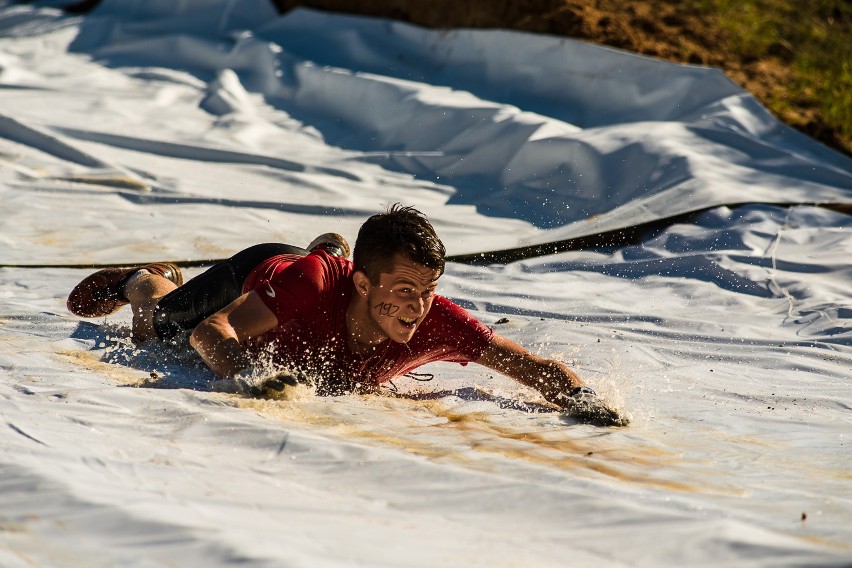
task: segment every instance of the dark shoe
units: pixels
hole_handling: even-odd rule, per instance
[[[127,268],[108,268],[98,271],[82,280],[70,293],[67,302],[68,310],[77,315],[83,317],[99,317],[111,314],[128,303],[123,293],[124,284],[134,273],[142,269],[166,278],[179,286],[183,284],[183,278],[179,267],[171,263],[165,262]]]
[[[331,255],[340,257],[345,259],[349,257],[350,252],[350,248],[345,238],[336,233],[325,233],[314,239],[308,247],[310,251],[318,250],[323,250]]]

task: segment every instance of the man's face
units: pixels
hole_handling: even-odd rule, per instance
[[[408,342],[430,310],[440,274],[437,270],[425,267],[411,260],[407,256],[398,254],[394,259],[393,267],[391,273],[381,273],[378,284],[371,283],[367,295],[368,307],[371,320],[391,340],[401,343]]]

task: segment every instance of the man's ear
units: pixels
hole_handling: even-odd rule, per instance
[[[371,286],[369,279],[363,271],[358,270],[353,273],[352,277],[355,286],[356,292],[363,296],[367,295]]]

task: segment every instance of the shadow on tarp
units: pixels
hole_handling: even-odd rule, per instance
[[[691,223],[696,216],[715,208],[716,206],[678,215],[614,230],[597,233],[580,237],[554,241],[542,244],[469,254],[451,255],[447,257],[448,261],[474,265],[484,265],[496,263],[508,263],[520,260],[571,251],[582,250],[616,248],[638,244],[650,234],[663,230],[672,225],[683,223]],[[781,203],[765,203],[769,205],[784,207],[794,207],[798,205],[809,205],[828,209],[852,216],[852,204],[832,203],[803,203],[799,204]],[[751,204],[751,203],[729,204],[737,207]]]
[[[410,392],[401,392],[391,387],[390,391],[394,397],[418,401],[439,400],[453,397],[458,398],[466,402],[490,402],[502,409],[516,410],[527,413],[550,413],[559,412],[554,406],[510,398],[488,392],[476,387],[471,386],[454,389],[443,389],[434,391],[409,393]],[[403,378],[393,379],[394,383],[401,382]]]
[[[130,338],[130,329],[129,325],[104,322],[98,324],[88,321],[82,321],[71,334],[72,338],[92,342],[91,352],[98,355],[101,362],[144,372],[147,376],[134,386],[143,386],[147,388],[187,389],[210,392],[214,390],[216,376],[204,363],[195,351],[189,347],[187,337],[182,336],[171,341],[151,341],[137,345]]]

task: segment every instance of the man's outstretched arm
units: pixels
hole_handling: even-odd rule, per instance
[[[208,366],[217,374],[223,377],[232,377],[248,366],[249,362],[242,347],[243,343],[276,327],[278,322],[274,314],[263,302],[255,292],[250,292],[238,298],[223,309],[207,318],[194,329],[190,337],[190,344],[197,351]]]
[[[480,364],[512,378],[525,385],[536,389],[550,402],[562,406],[563,397],[567,397],[574,389],[585,385],[584,381],[564,363],[532,354],[524,347],[498,334],[494,334],[489,345],[476,363]]]

